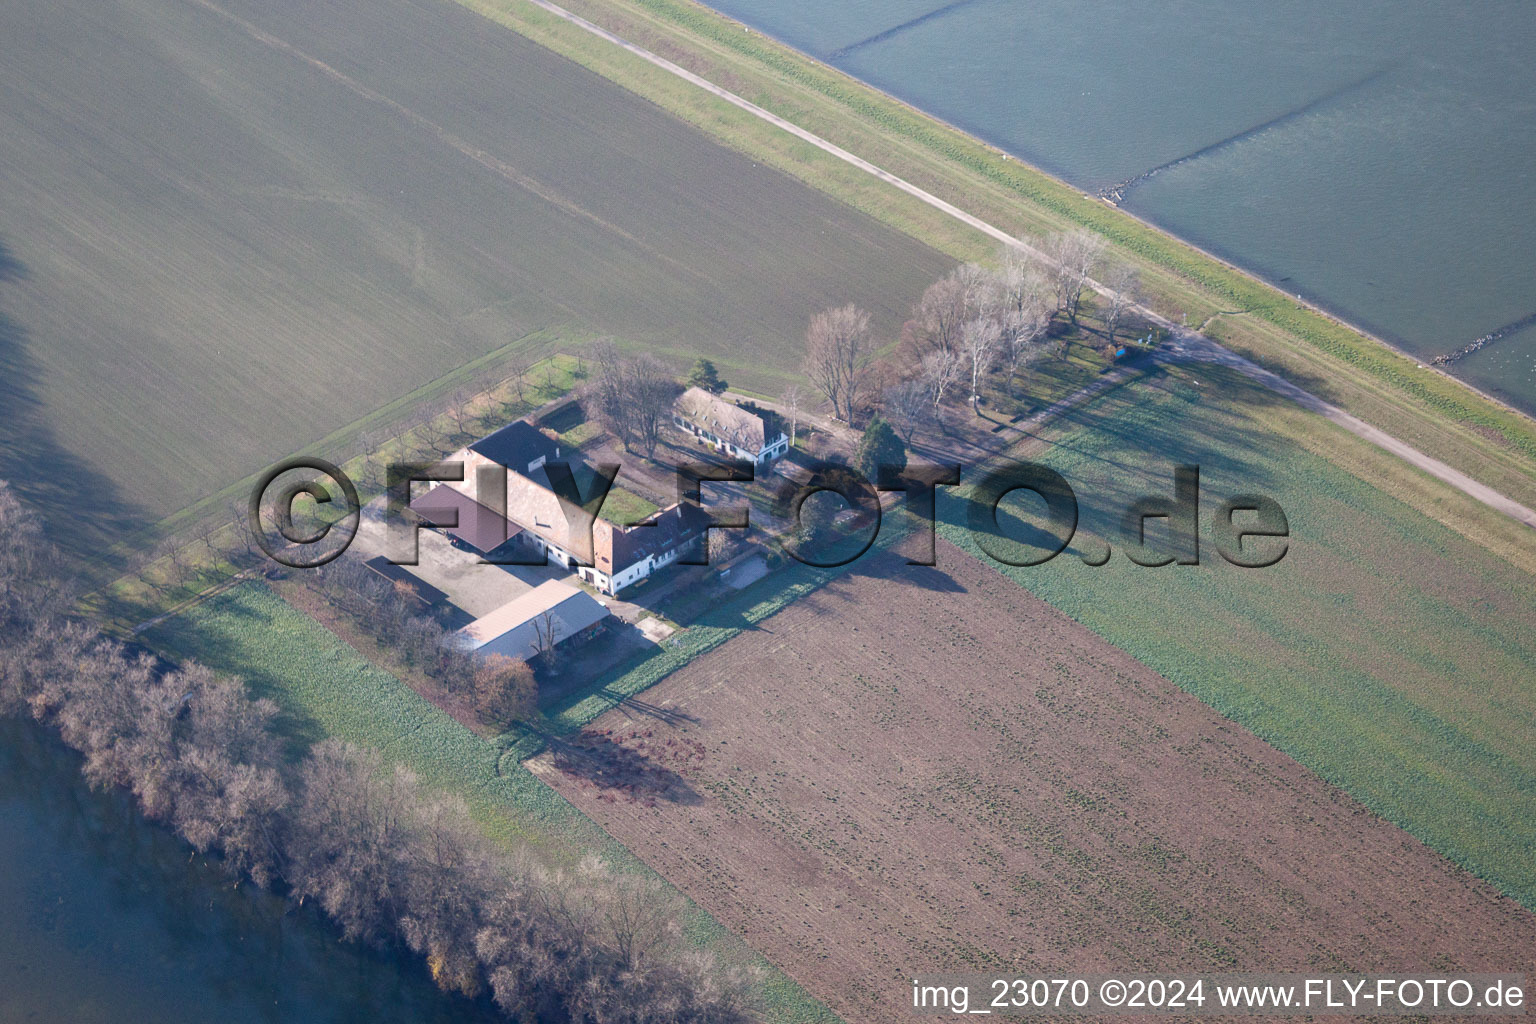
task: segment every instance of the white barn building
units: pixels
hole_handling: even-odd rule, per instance
[[[789,446],[789,438],[781,428],[777,416],[771,413],[766,416],[728,401],[701,388],[689,387],[674,403],[672,417],[674,425],[709,445],[722,454],[764,465],[786,454]]]
[[[464,646],[478,654],[498,654],[527,661],[549,648],[585,639],[598,631],[610,613],[606,607],[580,588],[558,580],[548,580],[460,630],[458,635]]]

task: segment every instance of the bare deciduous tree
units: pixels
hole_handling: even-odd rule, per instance
[[[610,944],[624,970],[638,972],[670,942],[680,937],[677,921],[682,907],[663,887],[659,880],[630,873],[616,875],[610,872],[595,858],[589,858],[582,864],[583,872],[599,884],[595,891],[600,905],[601,938]]]
[[[960,379],[964,369],[964,358],[956,351],[934,350],[924,357],[920,366],[918,379],[922,384],[934,415],[938,419],[946,394]]]
[[[1056,296],[1057,308],[1076,324],[1082,294],[1103,251],[1103,239],[1082,229],[1050,235],[1044,244],[1044,252],[1050,262],[1048,266]]]
[[[854,304],[824,311],[813,318],[808,329],[804,373],[832,405],[834,417],[850,422],[861,393],[870,345],[870,316]]]
[[[707,560],[710,565],[717,567],[722,566],[742,550],[744,543],[738,531],[729,529],[713,529],[708,531],[707,552]]]
[[[609,434],[619,441],[626,451],[631,451],[634,443],[634,422],[629,413],[629,398],[626,385],[624,363],[617,349],[611,342],[603,341],[594,345],[592,350],[593,372],[587,387],[584,404],[587,410]]]
[[[537,686],[531,671],[525,662],[502,655],[491,655],[477,659],[472,678],[472,701],[477,714],[485,724],[503,727],[511,723],[532,717],[537,711]]]
[[[212,557],[217,555],[214,539],[224,525],[213,515],[203,517],[196,527],[197,538],[203,542],[206,554]]]
[[[378,455],[383,440],[376,431],[363,431],[358,436],[358,442],[359,452],[363,459],[364,478],[371,484],[376,485],[383,480],[383,468],[378,459]]]
[[[801,406],[801,394],[798,385],[792,384],[786,388],[781,397],[781,403],[787,411],[790,424],[789,440],[790,446],[794,447],[797,441],[798,425],[798,418]]]
[[[316,745],[300,769],[302,796],[292,820],[290,884],[299,897],[317,900],[350,939],[377,940],[387,935],[403,901],[398,874],[391,869],[408,841],[408,810],[415,793],[415,778],[403,768],[386,772],[379,754],[330,739]]]
[[[971,311],[972,291],[975,283],[974,276],[968,275],[964,280],[958,268],[928,286],[912,312],[912,321],[917,329],[917,343],[920,349],[913,354],[920,359],[936,348],[942,352],[953,352],[960,344],[960,328]]]
[[[173,591],[189,583],[191,576],[187,555],[179,539],[175,537],[168,537],[159,547],[166,565],[167,589]]]
[[[1044,302],[1038,300],[1027,304],[1021,309],[1008,309],[1001,321],[1002,334],[1000,358],[1007,371],[1007,389],[1010,398],[1014,397],[1014,384],[1020,369],[1043,354],[1045,337],[1050,324],[1050,313]]]
[[[458,387],[453,393],[450,399],[451,410],[458,433],[463,435],[468,433],[469,409],[476,396],[474,392],[467,387]]]
[[[537,655],[542,656],[547,666],[553,668],[559,641],[563,639],[561,635],[563,628],[562,623],[549,609],[536,616],[533,622],[535,633],[535,648]]]
[[[7,482],[0,479],[0,633],[11,627],[23,630],[47,621],[65,607],[70,599],[68,589],[61,583],[62,564],[57,553],[47,541],[40,520],[15,494]]]
[[[613,345],[605,342],[593,347],[593,375],[586,389],[584,405],[590,414],[628,451],[639,451],[648,458],[653,457],[673,402],[679,389],[676,382],[658,360],[647,354],[628,360],[623,359]]]
[[[1003,246],[995,278],[996,300],[1004,314],[1042,308],[1048,311],[1053,287],[1048,268],[1034,251],[1014,246]]]
[[[521,405],[525,403],[525,391],[527,375],[531,367],[530,359],[524,354],[520,353],[509,357],[505,364],[508,375],[507,380],[512,383],[516,394],[517,402]]]
[[[172,699],[186,705],[169,760],[172,789],[168,818],[179,833],[200,852],[221,851],[231,869],[249,874],[264,887],[274,881],[282,861],[280,815],[290,798],[279,774],[280,764],[269,733],[278,708],[269,700],[250,700],[238,680],[216,678],[202,666],[190,666],[167,680]],[[159,780],[160,772],[147,772],[140,768],[134,787],[149,808],[154,804],[143,791],[145,776]],[[176,709],[163,711],[157,705],[154,711],[174,718]],[[184,696],[173,695],[187,686]],[[139,758],[142,767],[151,763]]]
[[[635,439],[641,453],[650,458],[654,456],[663,428],[668,421],[672,405],[680,389],[675,380],[654,357],[644,354],[627,364],[625,376]]]
[[[967,322],[963,327],[961,337],[961,354],[969,368],[970,391],[969,400],[972,410],[979,415],[980,393],[982,385],[993,364],[1001,336],[1001,329],[997,320],[978,317]]]
[[[227,517],[233,525],[237,545],[232,556],[243,564],[261,553],[251,529],[248,508],[235,501],[230,501],[226,506]]]
[[[887,390],[884,399],[884,417],[896,432],[906,447],[910,448],[915,433],[931,415],[930,399],[921,380],[911,379],[902,382]]]
[[[1117,329],[1122,325],[1127,313],[1141,302],[1141,285],[1139,272],[1131,264],[1119,263],[1112,268],[1104,283],[1108,290],[1102,315],[1108,342],[1114,344]]]
[[[439,793],[428,796],[411,791],[406,811],[409,835],[395,868],[403,904],[397,927],[407,946],[424,957],[438,987],[474,998],[482,988],[480,965],[475,946],[479,908],[485,906],[497,884],[492,858],[480,833],[475,828],[462,798]]]

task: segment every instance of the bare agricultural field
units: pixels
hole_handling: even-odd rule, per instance
[[[578,340],[604,334],[683,360],[709,354],[735,379],[767,389],[798,364],[807,314],[835,302],[860,301],[893,336],[914,297],[953,261],[802,184],[723,147],[645,100],[448,0],[260,0],[22,0],[0,6],[0,474],[48,514],[54,535],[79,552],[94,551],[311,443],[464,364],[532,334]]]
[[[914,971],[985,970],[1533,970],[1536,917],[977,560],[941,541],[938,568],[909,567],[883,555],[688,665],[645,694],[644,705],[614,710],[593,723],[596,748],[614,740],[644,757],[667,749],[667,739],[703,746],[702,759],[655,757],[659,787],[635,786],[637,758],[619,758],[622,790],[601,772],[558,770],[548,754],[529,766],[647,862],[850,1022],[894,1020]]]

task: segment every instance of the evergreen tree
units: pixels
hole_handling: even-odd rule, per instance
[[[687,384],[718,395],[722,393],[727,387],[727,382],[719,376],[717,369],[711,360],[700,358],[694,365],[687,378]]]
[[[876,484],[880,483],[879,474],[881,467],[890,467],[887,472],[895,474],[905,469],[907,464],[906,449],[897,434],[883,418],[876,417],[865,431],[857,452],[858,468],[867,480]]]

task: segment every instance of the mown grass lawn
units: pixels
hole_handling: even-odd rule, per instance
[[[1025,446],[1019,453],[1063,472],[1077,492],[1083,520],[1069,550],[1042,566],[998,569],[1465,867],[1536,908],[1536,673],[1536,578],[1312,453],[1269,424],[1284,408],[1241,378],[1202,367],[1156,374],[1075,411],[1052,433],[1056,444]],[[1122,512],[1137,495],[1172,495],[1172,467],[1182,462],[1201,466],[1202,564],[1145,568],[1129,562],[1118,527]],[[1227,564],[1215,550],[1209,516],[1224,497],[1256,492],[1276,498],[1288,516],[1291,533],[1286,557],[1269,569],[1243,569]],[[942,534],[974,553],[961,498],[941,502]],[[1107,542],[1115,550],[1107,565],[1091,569],[1083,558],[1100,556]],[[1009,506],[1017,515],[1032,513],[1023,500]]]
[[[645,520],[659,510],[656,504],[633,492],[615,485],[608,493],[600,510],[603,518],[620,525],[627,525]]]

